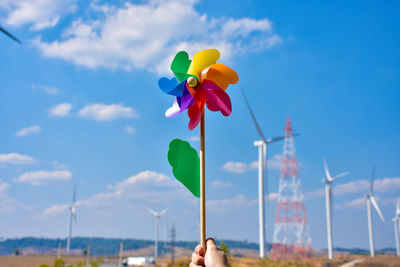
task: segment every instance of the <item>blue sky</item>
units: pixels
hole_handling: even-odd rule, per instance
[[[197,234],[191,230],[198,220],[198,202],[174,179],[166,157],[169,141],[175,138],[186,139],[197,149],[199,129],[187,130],[188,116],[184,114],[172,119],[165,118],[164,113],[174,99],[158,90],[157,81],[162,76],[172,77],[169,68],[171,57],[180,50],[187,50],[191,55],[201,49],[213,47],[221,51],[221,62],[231,66],[239,75],[239,83],[227,89],[234,107],[231,116],[226,118],[217,113],[206,112],[206,152],[208,216],[208,235],[223,238],[258,241],[257,172],[251,165],[257,158],[257,148],[251,143],[258,138],[239,90],[245,89],[265,136],[282,135],[286,118],[290,116],[294,129],[303,133],[295,141],[311,234],[314,248],[326,248],[326,240],[322,158],[326,157],[332,173],[350,171],[350,175],[337,181],[334,191],[334,246],[367,248],[368,242],[365,197],[373,165],[377,166],[375,192],[387,222],[383,224],[374,212],[375,242],[378,248],[395,246],[392,219],[400,190],[399,145],[400,55],[398,51],[400,44],[398,5],[395,1],[349,1],[295,3],[287,1],[211,1],[178,0],[158,1],[85,1],[71,0],[55,1],[1,0],[0,5],[0,23],[24,42],[21,46],[5,36],[0,36],[1,77],[0,100],[0,237],[27,236],[64,237],[67,233],[68,208],[74,186],[78,185],[77,222],[73,235],[140,238],[153,239],[154,222],[146,207],[158,210],[170,207],[162,221],[164,238],[167,225],[176,224],[178,239],[197,240]],[[270,145],[270,203],[267,207],[267,241],[271,242],[278,189],[280,157],[284,143]]]

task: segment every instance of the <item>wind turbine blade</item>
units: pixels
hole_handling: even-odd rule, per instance
[[[168,208],[165,209],[159,213],[159,216],[161,216],[165,214],[167,212]]]
[[[72,203],[75,204],[76,200],[77,186],[78,185],[75,185],[73,194]]]
[[[328,181],[332,182],[333,180],[329,171],[327,163],[324,157],[323,160],[323,161],[325,173]]]
[[[248,108],[250,114],[252,118],[254,124],[259,135],[263,141],[263,142],[267,142],[266,141],[262,132],[258,124],[254,114],[252,110],[248,100],[245,94],[243,89],[241,89],[244,99]]]
[[[268,144],[272,143],[285,139],[285,136],[276,136],[278,137],[273,137],[266,140],[267,145]]]
[[[344,172],[342,173],[341,173],[332,178],[332,182],[333,181],[341,177],[345,176],[349,174],[349,172]]]
[[[377,203],[375,198],[373,197],[375,196],[371,196],[371,198],[370,196],[371,202],[379,215],[383,223],[384,221],[385,223],[385,220],[381,211]]]
[[[375,175],[375,173],[376,165],[374,165],[372,172],[370,186],[370,194],[372,194],[373,190],[373,186]]]
[[[150,213],[155,216],[158,216],[158,213],[153,210],[149,208],[147,208]]]
[[[7,35],[8,36],[15,41],[21,44],[21,41],[14,36],[10,33],[0,26],[0,31]]]

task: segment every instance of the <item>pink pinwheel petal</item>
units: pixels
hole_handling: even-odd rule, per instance
[[[206,96],[206,103],[209,110],[214,111],[220,111],[224,116],[228,116],[230,115],[232,111],[232,107],[230,99],[228,95],[225,91],[221,89],[216,89],[218,90],[205,90]]]
[[[207,80],[204,80],[201,85],[202,85],[202,89],[207,91],[208,90],[223,90],[220,87],[211,81]]]

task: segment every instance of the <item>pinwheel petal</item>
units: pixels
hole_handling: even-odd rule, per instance
[[[209,80],[213,82],[218,85],[221,89],[226,90],[229,85],[230,84],[234,84],[238,82],[239,78],[236,72],[224,64],[216,63],[207,68],[206,68],[201,72],[201,76],[200,78],[202,83],[205,80]]]
[[[176,54],[171,64],[171,69],[178,81],[181,82],[185,80],[192,75],[187,74],[188,69],[191,63],[191,61],[187,52],[185,51],[181,51]]]
[[[232,111],[232,107],[231,103],[230,98],[227,93],[223,90],[222,89],[219,89],[215,90],[207,90],[205,91],[206,95],[206,103],[209,110],[214,111],[220,111],[224,116],[228,116],[230,115]]]
[[[176,97],[173,103],[173,106],[168,109],[165,114],[166,117],[174,117],[178,115],[184,111],[194,103],[194,99],[190,93],[186,90],[184,90],[183,95],[182,97]]]
[[[180,98],[179,96],[177,99],[179,105],[182,111],[187,109],[189,106],[193,105],[194,101],[194,99],[192,95],[191,95],[187,89],[185,89],[182,97]]]
[[[200,76],[200,72],[205,68],[216,63],[220,56],[219,50],[215,49],[207,49],[199,52],[195,54],[188,70],[187,73],[188,74],[196,76],[198,79]]]
[[[200,121],[203,113],[205,102],[206,101],[195,101],[195,103],[189,107],[188,112],[188,113],[190,120],[188,126],[189,129],[192,130],[196,128]]]
[[[158,82],[159,88],[164,92],[171,95],[182,97],[184,86],[184,82],[178,84],[178,82],[176,78],[169,79],[164,77],[162,78],[160,78]]]
[[[176,116],[182,112],[178,103],[177,98],[175,98],[173,104],[171,108],[170,106],[170,108],[166,110],[165,115],[167,117],[172,118],[170,117],[174,117]]]

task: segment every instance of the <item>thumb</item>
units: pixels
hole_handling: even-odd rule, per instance
[[[212,238],[208,238],[206,241],[206,249],[214,249],[216,248],[216,244],[214,239]]]

